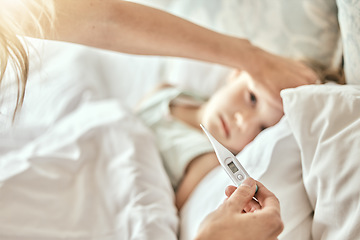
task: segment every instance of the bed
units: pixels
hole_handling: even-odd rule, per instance
[[[193,238],[202,219],[225,199],[224,188],[232,183],[220,167],[213,170],[202,180],[179,213],[174,206],[174,194],[156,148],[152,134],[131,111],[141,97],[159,83],[167,82],[183,88],[195,89],[206,95],[211,95],[231,70],[224,66],[183,59],[127,55],[66,43],[28,39],[32,45],[29,83],[23,108],[13,124],[11,115],[13,94],[1,95],[0,170],[0,239],[174,239],[189,240]],[[329,66],[338,66],[344,53],[346,73],[350,84],[343,86],[332,84],[299,87],[282,91],[285,115],[278,124],[265,130],[237,156],[252,177],[262,182],[279,197],[285,227],[278,239],[360,239],[359,221],[360,211],[360,167],[360,86],[356,68],[360,54],[356,44],[360,37],[354,29],[360,25],[360,20],[356,13],[360,7],[350,7],[350,1],[309,0],[303,1],[270,1],[164,0],[138,1],[163,9],[213,29],[249,39],[255,44],[275,53],[297,59],[311,58]],[[343,30],[339,33],[338,16]]]

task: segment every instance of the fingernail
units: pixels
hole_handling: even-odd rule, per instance
[[[253,185],[254,187],[255,181],[254,180],[250,178],[246,178],[241,184],[241,186],[247,186],[251,188]]]

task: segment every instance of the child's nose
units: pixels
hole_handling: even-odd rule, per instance
[[[248,128],[250,123],[252,122],[252,118],[251,114],[247,113],[240,112],[236,112],[234,116],[235,116],[236,125],[240,128],[242,129],[246,129]]]
[[[235,115],[236,125],[241,128],[243,128],[245,124],[246,120],[245,122],[245,116],[239,112],[236,112]]]

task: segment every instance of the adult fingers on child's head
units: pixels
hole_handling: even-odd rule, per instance
[[[313,69],[303,62],[298,61],[298,63],[301,67],[301,71],[302,75],[298,76],[303,78],[303,81],[301,85],[310,84],[315,84],[319,77]]]
[[[256,184],[255,180],[251,178],[247,178],[231,195],[226,202],[226,203],[232,207],[234,211],[237,211],[242,212],[247,204],[252,200],[256,190]]]

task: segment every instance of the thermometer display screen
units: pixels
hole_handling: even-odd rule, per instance
[[[230,168],[233,173],[235,173],[239,170],[238,169],[234,163],[235,162],[231,162],[227,164],[229,168]]]

